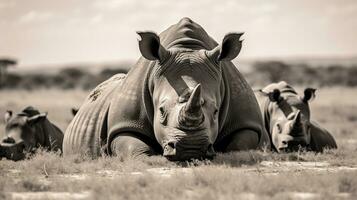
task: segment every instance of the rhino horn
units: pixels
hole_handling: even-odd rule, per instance
[[[201,86],[199,83],[194,89],[186,105],[182,108],[179,116],[179,120],[180,124],[185,126],[186,127],[194,127],[201,124],[203,121],[202,103],[201,90]]]
[[[199,83],[194,89],[185,107],[185,111],[190,113],[194,113],[198,112],[201,108],[202,103],[201,102],[201,86]]]
[[[302,125],[301,120],[301,112],[299,111],[297,111],[293,119],[293,122],[292,133],[297,133],[301,132]]]
[[[293,120],[294,120],[294,123],[297,124],[301,123],[301,111],[297,111]]]

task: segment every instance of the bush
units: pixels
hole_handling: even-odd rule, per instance
[[[59,76],[66,78],[73,79],[79,79],[83,77],[84,76],[88,75],[88,72],[85,71],[78,68],[76,68],[70,67],[72,68],[67,68],[63,69],[59,72]]]
[[[19,85],[22,79],[22,77],[21,76],[16,74],[11,73],[7,75],[5,81],[4,88],[17,88]]]

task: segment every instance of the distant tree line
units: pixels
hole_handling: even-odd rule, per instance
[[[291,84],[296,85],[302,85],[329,86],[348,86],[350,87],[357,86],[357,65],[351,66],[345,66],[335,65],[315,67],[310,66],[306,64],[288,64],[283,62],[277,61],[270,61],[268,62],[257,62],[252,65],[253,69],[250,73],[245,74],[248,81],[252,85],[264,85],[269,83],[276,82],[284,80]]]
[[[284,80],[293,85],[312,85],[321,87],[322,86],[348,86],[350,87],[357,86],[357,66],[345,66],[333,65],[326,67],[312,67],[306,64],[289,64],[279,61],[271,61],[267,62],[257,62],[252,65],[252,71],[243,74],[252,86],[262,86],[269,83]],[[57,74],[23,74],[9,73],[2,88],[15,89],[19,88],[24,89],[51,88],[69,89],[78,88],[87,90],[93,88],[100,83],[117,73],[127,73],[127,70],[122,68],[117,69],[109,68],[103,70],[96,73],[87,71],[80,68],[71,67],[60,70]]]
[[[9,73],[4,84],[3,88],[14,89],[25,89],[50,88],[71,89],[78,88],[87,90],[93,88],[113,75],[119,73],[127,73],[127,69],[114,69],[108,68],[103,70],[96,74],[79,68],[66,68],[61,70],[56,74],[23,74]]]

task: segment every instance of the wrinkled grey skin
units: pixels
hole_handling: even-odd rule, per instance
[[[33,153],[38,147],[42,147],[49,150],[57,151],[62,149],[63,133],[54,125],[47,120],[47,113],[41,113],[37,110],[31,107],[27,107],[21,112],[15,115],[13,115],[12,111],[7,111],[5,115],[5,137],[1,140],[0,147],[0,156],[15,161],[20,160],[25,158],[27,153]]]
[[[155,112],[154,119],[154,129],[155,135],[158,141],[164,148],[164,156],[169,157],[180,157],[176,159],[192,158],[204,156],[211,157],[214,155],[213,144],[217,137],[218,131],[218,110],[221,106],[222,100],[220,93],[220,76],[217,72],[215,78],[211,78],[207,72],[198,69],[200,65],[206,65],[214,70],[219,70],[219,66],[209,65],[206,56],[205,51],[189,51],[187,52],[181,52],[173,53],[178,58],[162,67],[172,68],[155,80],[155,89],[153,95],[153,100]],[[187,85],[180,88],[179,81],[182,81]],[[181,64],[180,70],[173,70]],[[191,65],[184,65],[187,61]]]
[[[63,148],[64,156],[72,154],[84,154],[96,157],[105,154],[117,156],[163,155],[170,160],[188,160],[194,158],[209,158],[215,155],[215,149],[222,152],[251,149],[257,149],[263,131],[262,118],[252,90],[243,77],[230,61],[239,55],[242,44],[240,38],[243,33],[231,33],[226,35],[221,43],[217,44],[199,25],[188,18],[184,18],[177,23],[171,26],[159,35],[152,32],[139,32],[139,48],[142,56],[125,77],[113,77],[94,89],[85,101],[66,130]]]
[[[328,131],[322,128],[315,122],[310,119],[310,112],[309,103],[315,96],[316,89],[310,88],[306,88],[304,91],[304,95],[299,96],[293,88],[285,82],[281,82],[268,85],[264,89],[255,91],[255,94],[260,105],[264,120],[266,129],[270,136],[272,147],[278,152],[296,151],[302,148],[314,151],[322,151],[326,148],[337,148],[336,142]]]

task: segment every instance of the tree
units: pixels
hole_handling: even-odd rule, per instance
[[[17,63],[17,61],[13,59],[5,58],[0,58],[0,87],[2,87],[5,82],[7,73],[7,68],[10,66],[16,65]]]

